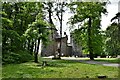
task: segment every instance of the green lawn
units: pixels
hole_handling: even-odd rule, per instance
[[[107,78],[117,78],[118,74],[118,68],[114,67],[110,67],[98,65],[88,64],[81,63],[69,61],[61,60],[49,60],[48,63],[48,65],[44,67],[41,66],[41,63],[28,62],[19,64],[13,64],[3,65],[2,73],[2,77],[5,78],[87,78],[85,77],[93,78],[97,78],[98,75],[105,75],[109,77]]]
[[[101,61],[113,63],[120,63],[120,59],[116,58],[94,58],[95,61]],[[75,60],[84,60],[89,61],[91,59],[89,58],[72,58]]]
[[[95,58],[95,61],[101,61],[113,63],[120,63],[120,59],[116,58]]]

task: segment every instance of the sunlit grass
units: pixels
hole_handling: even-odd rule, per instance
[[[41,66],[41,63],[28,62],[19,64],[14,64],[4,65],[2,70],[3,70],[2,76],[4,77],[2,78],[87,78],[85,77],[90,78],[97,78],[98,75],[105,75],[109,77],[107,78],[117,78],[118,74],[118,68],[114,67],[110,67],[98,65],[88,64],[76,62],[63,60],[53,60],[43,59],[45,60],[49,60],[47,61],[48,65],[44,67]]]
[[[2,74],[2,65],[0,65],[0,80],[1,80]]]
[[[116,63],[120,63],[120,59],[118,58],[94,58],[94,61],[103,61],[101,62],[105,61],[104,62]],[[72,57],[66,58],[68,57],[63,57],[63,59],[67,59],[65,58],[72,60],[82,60],[89,61],[91,59],[89,58],[76,58]]]
[[[120,59],[116,58],[95,58],[95,61],[101,61],[113,63],[120,63]]]

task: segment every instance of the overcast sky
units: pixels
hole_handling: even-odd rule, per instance
[[[102,27],[102,30],[104,30],[111,24],[110,20],[116,15],[117,12],[118,14],[118,3],[120,0],[110,0],[111,4],[108,4],[107,7],[108,15],[102,15],[102,19],[101,23]],[[68,42],[70,42],[69,36],[70,34],[69,29],[69,25],[65,24],[67,23],[69,18],[70,18],[72,14],[70,14],[67,10],[63,16],[63,21],[64,19],[63,23],[63,27],[62,31],[67,33],[68,37]],[[54,20],[52,21],[55,21],[55,24],[57,27],[59,33],[60,28],[59,27],[59,21]]]
[[[108,25],[110,25],[111,22],[110,21],[116,14],[117,12],[118,14],[118,2],[119,0],[114,1],[116,0],[110,0],[111,2],[111,4],[107,5],[107,6],[108,15],[107,16],[103,15],[102,18],[102,23],[101,21],[102,29],[105,30],[106,29]]]

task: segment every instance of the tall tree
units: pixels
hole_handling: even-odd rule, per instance
[[[46,15],[46,19],[50,25],[49,31],[50,29],[50,33],[49,38],[51,39],[49,39],[51,43],[50,46],[51,44],[53,48],[52,49],[53,53],[51,53],[55,56],[53,57],[56,57],[55,50],[55,43],[54,45],[55,41],[55,37],[56,38],[55,34],[56,32],[56,28],[53,22],[53,17],[54,19],[53,15],[54,17],[53,13],[55,12],[54,7],[55,9],[54,4],[56,3],[52,2],[44,2],[44,9],[45,11],[43,12],[47,14],[45,15],[49,14],[48,15],[47,17]],[[48,46],[43,46],[46,47]]]
[[[26,31],[26,35],[25,33],[26,37],[28,37],[28,39],[33,41],[35,43],[32,43],[36,46],[35,47],[34,51],[35,49],[34,53],[35,52],[34,54],[35,60],[34,60],[37,64],[38,60],[38,55],[40,47],[40,40],[42,40],[44,45],[45,44],[47,43],[47,39],[49,32],[48,30],[47,30],[50,25],[43,19],[46,17],[44,17],[42,9],[44,8],[42,8],[38,11],[40,12],[36,15],[36,17],[35,21],[30,24],[29,23],[29,27]],[[42,3],[37,3],[38,5],[38,9],[39,7],[43,7]]]
[[[98,39],[101,39],[99,38],[101,34],[100,31],[101,31],[100,24],[102,12],[104,14],[107,12],[105,7],[106,3],[96,2],[75,2],[71,4],[70,5],[71,10],[74,10],[75,13],[73,17],[71,17],[71,24],[73,24],[83,22],[84,25],[85,23],[87,27],[86,28],[87,30],[86,31],[87,35],[86,33],[87,39],[86,38],[87,43],[87,47],[86,49],[88,50],[90,57],[91,60],[94,60],[94,58],[93,54],[97,53],[96,52],[96,48],[101,50],[102,46],[101,47],[102,42],[101,44],[102,41]],[[76,5],[76,9],[73,9],[75,5]],[[84,27],[83,29],[85,29]],[[84,38],[83,36],[82,38]],[[98,45],[99,44],[101,45]]]
[[[67,4],[66,2],[62,2],[58,1],[56,4],[56,9],[55,7],[56,12],[56,16],[57,16],[60,23],[60,49],[58,49],[59,55],[59,59],[61,57],[61,53],[62,45],[62,39],[61,41],[62,37],[62,30],[63,18],[63,12],[65,12],[65,10],[64,9]]]
[[[119,16],[120,16],[120,13],[117,13],[116,16],[111,19],[111,21],[118,19],[118,21],[117,22],[113,22],[110,26],[107,27],[107,29],[106,29],[106,51],[108,55],[110,55],[110,56],[117,56],[118,54],[120,54],[119,51],[120,51],[120,46],[119,45],[120,45],[120,26],[119,25],[120,23],[119,23]],[[118,23],[117,22],[118,22]]]
[[[6,52],[15,52],[21,50],[26,50],[30,51],[31,55],[34,55],[32,54],[33,52],[35,42],[37,46],[36,46],[37,48],[35,52],[36,52],[35,57],[35,62],[38,62],[38,59],[37,60],[36,56],[38,57],[38,53],[40,41],[42,38],[45,42],[44,41],[45,45],[47,41],[46,42],[47,38],[46,40],[47,34],[48,34],[46,29],[45,29],[41,27],[45,27],[49,26],[45,24],[47,24],[47,22],[45,22],[43,15],[43,7],[42,3],[32,2],[33,3],[29,2],[3,2],[3,6],[1,14],[2,14],[2,29],[3,37],[2,37],[4,47],[3,45],[3,55]]]
[[[60,39],[62,38],[62,22],[63,22],[63,14],[66,11],[64,9],[66,7],[67,4],[66,2],[57,1],[57,2],[44,2],[45,5],[47,6],[44,8],[47,9],[47,11],[49,15],[48,15],[49,20],[48,21],[51,24],[51,29],[53,31],[55,30],[55,25],[54,25],[52,18],[56,19],[57,20],[57,18],[60,24]],[[61,44],[62,44],[62,41],[60,40],[60,46],[58,50],[59,53],[59,59],[61,57],[61,48],[62,47]],[[52,32],[54,34],[54,32]],[[55,16],[54,13],[55,13]],[[56,17],[58,17],[56,18]],[[55,55],[56,55],[56,54]]]

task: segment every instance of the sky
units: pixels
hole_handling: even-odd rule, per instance
[[[112,23],[111,22],[110,20],[116,15],[117,12],[118,14],[118,0],[115,1],[111,0],[111,4],[107,5],[107,7],[108,15],[106,16],[107,15],[102,15],[102,21],[101,22],[102,28],[104,31],[107,27],[108,26]]]
[[[108,14],[106,15],[102,15],[102,17],[101,26],[102,30],[106,30],[106,29],[111,23],[111,21],[110,21],[116,14],[117,12],[118,14],[118,3],[120,0],[110,0],[111,3],[106,6],[107,8]],[[74,14],[72,14],[67,11],[66,11],[64,15],[63,16],[63,21],[64,19],[63,23],[62,27],[63,25],[62,29],[63,27],[62,31],[63,33],[66,32],[68,36],[68,43],[70,43],[70,35],[69,26],[71,25],[65,24],[69,21],[67,20]],[[57,25],[58,33],[60,29],[59,25],[59,21],[53,20],[53,22],[55,22],[56,27]],[[76,26],[76,28],[77,28],[77,27]]]

